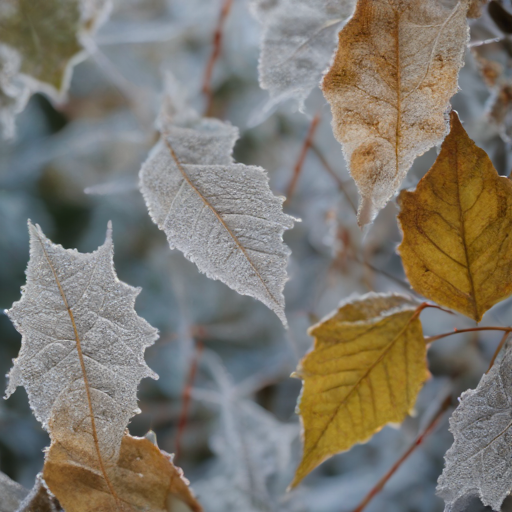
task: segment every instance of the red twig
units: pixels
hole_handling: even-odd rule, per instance
[[[484,331],[499,331],[503,332],[508,333],[512,332],[512,327],[473,327],[475,328],[461,329],[454,329],[453,331],[425,338],[426,343],[431,343],[437,340],[457,334],[469,332]]]
[[[179,419],[175,445],[175,461],[179,458],[181,451],[181,443],[187,422],[192,389],[197,371],[198,365],[204,346],[202,341],[197,341],[195,353],[192,361],[182,395],[182,407]]]
[[[353,512],[362,512],[368,504],[383,488],[387,482],[403,463],[435,428],[446,410],[448,409],[451,404],[451,396],[445,399],[437,412],[423,432],[419,435],[408,449],[395,463],[390,469],[372,489]]]
[[[292,178],[289,184],[286,195],[288,201],[290,200],[295,190],[307,153],[313,142],[313,139],[321,117],[319,113],[317,113],[312,120],[310,125],[305,139],[300,152],[299,157],[295,165]]]
[[[205,116],[211,116],[213,105],[213,92],[211,86],[211,82],[214,66],[220,55],[221,51],[223,35],[223,30],[225,22],[230,12],[234,0],[224,0],[215,30],[212,43],[213,49],[206,66],[203,80],[202,91],[206,98],[207,102],[205,112]]]
[[[320,161],[323,167],[332,178],[337,182],[338,188],[344,195],[351,207],[353,211],[357,214],[357,208],[351,198],[345,187],[345,183],[336,173],[332,168],[319,148],[312,141],[311,145],[311,149]]]

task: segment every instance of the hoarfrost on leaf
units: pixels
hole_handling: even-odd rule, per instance
[[[259,65],[259,78],[261,87],[269,91],[270,99],[255,124],[259,121],[280,102],[292,98],[297,102],[299,108],[302,109],[304,102],[314,88],[319,85],[320,80],[331,60],[336,47],[336,35],[345,21],[353,12],[355,0],[280,0],[276,2],[253,0],[251,7],[255,16],[263,25],[263,32]]]
[[[360,225],[368,224],[394,195],[415,159],[443,139],[447,131],[446,113],[450,98],[457,90],[458,73],[463,63],[464,49],[469,38],[466,16],[468,0],[460,0],[452,10],[445,8],[439,0],[359,0],[354,15],[340,33],[338,50],[332,66],[323,81],[323,92],[331,106],[335,138],[342,144],[345,156],[362,198],[359,208],[358,219]]]
[[[459,405],[450,419],[450,429],[454,437],[454,443],[445,455],[445,468],[438,481],[437,494],[446,501],[446,512],[464,512],[467,501],[472,497],[479,496],[484,505],[489,506],[496,511],[500,511],[503,500],[512,491],[512,468],[510,464],[512,452],[512,348],[510,341],[502,361],[493,366],[489,372],[483,376],[476,389],[467,391],[462,394]]]
[[[286,279],[286,267],[290,251],[282,240],[283,230],[292,228],[294,219],[282,212],[283,198],[274,196],[269,188],[267,175],[262,168],[234,163],[231,154],[239,131],[229,124],[215,119],[203,118],[193,114],[179,115],[182,110],[172,107],[172,99],[166,97],[158,122],[163,135],[140,170],[140,187],[152,219],[166,234],[171,248],[177,248],[210,278],[220,280],[239,293],[256,298],[272,309],[286,326],[283,290]]]
[[[19,79],[20,59],[18,53],[6,45],[0,44],[0,130],[6,139],[12,139],[15,134],[15,118],[25,107],[30,95],[29,87]]]
[[[29,223],[30,241],[30,258],[27,270],[27,281],[20,301],[14,303],[8,314],[22,337],[21,351],[9,374],[8,398],[18,386],[25,386],[35,416],[49,432],[53,443],[58,442],[80,462],[96,468],[101,462],[99,452],[104,463],[115,462],[128,420],[138,412],[136,392],[139,381],[145,377],[158,378],[147,366],[144,360],[144,351],[157,337],[157,331],[135,313],[134,304],[140,290],[118,281],[113,265],[113,245],[109,226],[105,243],[93,253],[82,254],[75,250],[66,250],[47,239],[39,227]]]

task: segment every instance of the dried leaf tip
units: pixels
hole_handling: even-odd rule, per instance
[[[372,222],[376,215],[394,195],[415,159],[443,139],[447,131],[445,115],[450,97],[457,91],[458,73],[463,64],[463,52],[469,36],[466,15],[468,0],[462,0],[451,10],[446,9],[439,0],[359,0],[354,15],[340,33],[338,49],[333,65],[324,78],[322,89],[333,113],[333,132],[340,143],[361,196],[358,219],[361,226]]]

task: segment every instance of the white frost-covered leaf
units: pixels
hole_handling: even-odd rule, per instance
[[[14,137],[15,133],[15,118],[25,107],[30,95],[29,87],[19,79],[20,59],[18,54],[8,46],[0,44],[0,131],[6,139],[10,139]]]
[[[463,512],[471,499],[478,496],[484,505],[492,507],[494,511],[499,511],[503,501],[512,489],[512,348],[510,344],[501,362],[493,366],[489,373],[484,375],[476,389],[467,391],[462,394],[459,405],[450,419],[450,429],[454,436],[454,443],[445,455],[445,468],[438,482],[437,494],[446,501],[446,512]]]
[[[239,131],[233,126],[214,119],[200,118],[189,113],[185,116],[169,106],[168,98],[164,103],[164,111],[175,113],[181,124],[172,124],[171,116],[160,115],[158,123],[163,135],[140,170],[140,188],[154,222],[166,233],[170,246],[179,250],[210,278],[220,280],[239,293],[256,298],[272,309],[285,324],[283,288],[286,280],[286,269],[289,250],[282,240],[283,231],[292,227],[294,219],[282,212],[283,198],[274,196],[269,188],[267,175],[262,168],[233,163],[231,153]]]
[[[328,66],[336,49],[337,35],[343,24],[354,10],[355,0],[252,0],[251,9],[255,16],[263,25],[263,31],[259,69],[260,86],[270,92],[270,99],[258,119],[254,119],[255,124],[262,120],[267,113],[279,102],[293,98],[301,109],[309,94],[319,83],[322,75]]]
[[[115,461],[128,420],[138,412],[136,392],[139,381],[145,377],[158,378],[147,366],[144,360],[144,349],[154,343],[158,332],[135,313],[134,302],[140,290],[118,281],[113,265],[113,245],[109,226],[105,243],[94,252],[83,254],[75,250],[66,250],[47,239],[39,227],[29,223],[30,241],[30,258],[26,274],[28,278],[20,300],[7,313],[22,336],[21,350],[9,374],[8,398],[18,386],[24,386],[36,417],[50,433],[53,442],[59,442],[79,461],[97,466],[96,453],[100,452],[104,462]],[[94,445],[96,435],[99,444]]]

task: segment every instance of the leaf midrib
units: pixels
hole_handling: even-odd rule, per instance
[[[382,352],[372,365],[370,365],[366,371],[353,386],[353,388],[338,405],[328,421],[327,421],[326,425],[318,437],[314,445],[304,455],[304,460],[316,449],[325,433],[332,423],[343,405],[344,405],[359,386],[363,380],[367,378],[370,373],[382,360],[389,351],[396,343],[417,316],[413,311],[410,319],[409,319],[401,330]]]
[[[208,200],[203,196],[199,190],[194,184],[184,169],[175,152],[170,143],[164,135],[163,137],[166,145],[175,163],[184,179],[200,198],[204,203],[214,214],[218,220],[228,233],[244,256],[250,265],[257,277],[264,287],[268,295],[277,306],[282,310],[282,306],[269,289],[263,278],[252,261],[247,252],[236,236],[226,223],[222,217]]]
[[[99,443],[95,420],[89,383],[86,370],[83,352],[82,353],[81,344],[76,324],[72,310],[69,306],[66,296],[56,272],[55,268],[47,252],[43,241],[34,227],[33,231],[42,248],[44,255],[51,270],[58,288],[60,294],[71,321],[75,337],[76,346],[84,382],[90,417],[93,439],[101,471],[110,492],[116,502],[116,507],[119,511],[123,510],[120,506],[121,501],[114,488],[107,474],[104,462],[99,447]]]

